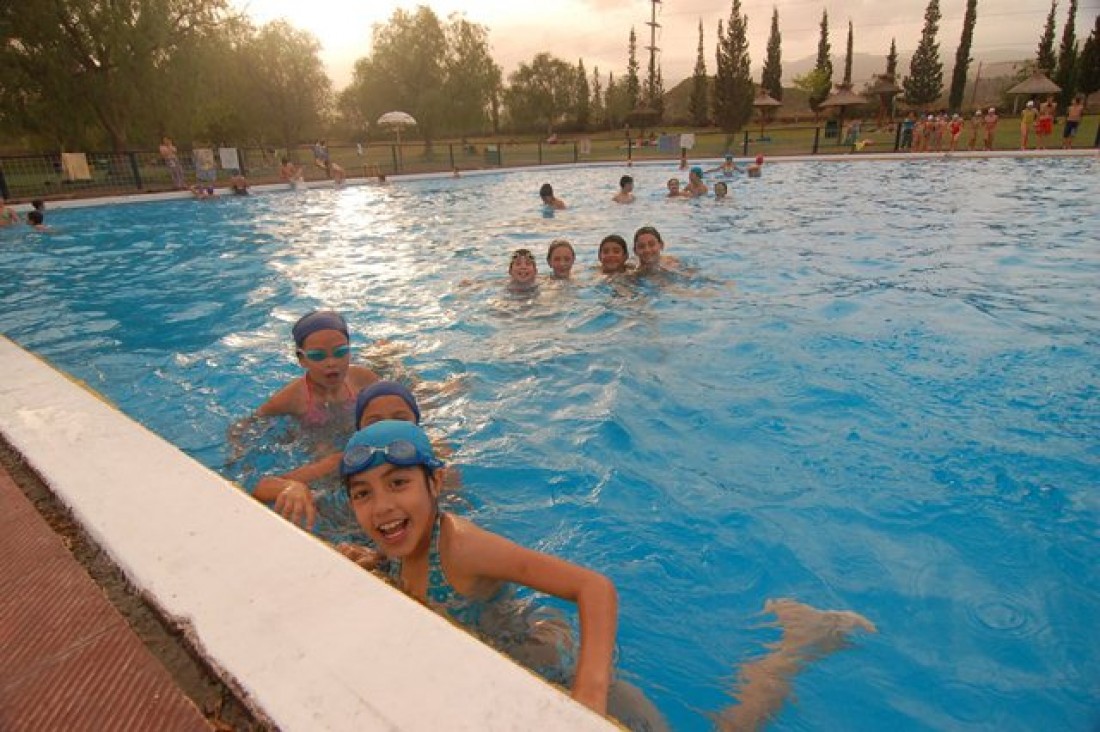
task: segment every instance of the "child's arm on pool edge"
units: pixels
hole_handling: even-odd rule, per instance
[[[549,555],[522,547],[500,536],[479,528],[467,521],[455,520],[459,527],[450,555],[461,573],[472,580],[480,578],[512,582],[576,603],[580,622],[580,650],[572,693],[573,698],[601,714],[606,714],[608,689],[611,681],[613,653],[617,628],[617,594],[613,583],[604,575]]]

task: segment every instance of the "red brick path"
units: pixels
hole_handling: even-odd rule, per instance
[[[5,471],[0,468],[0,729],[5,732],[67,730],[138,730],[209,731],[211,727],[191,701],[179,689],[165,668],[151,655],[134,632]]]

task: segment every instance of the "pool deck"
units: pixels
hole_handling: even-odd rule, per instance
[[[4,591],[0,603],[0,725],[5,730],[97,729],[108,730],[162,729],[207,731],[213,728],[152,654],[31,503],[8,472],[0,468],[0,580]]]

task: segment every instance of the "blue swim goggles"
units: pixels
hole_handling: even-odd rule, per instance
[[[423,465],[433,470],[443,467],[443,463],[430,453],[425,454],[411,441],[400,439],[391,442],[382,448],[368,445],[355,445],[344,452],[340,467],[340,476],[347,477],[374,468],[385,462],[401,467],[409,467],[417,465]]]
[[[330,356],[334,359],[342,359],[348,356],[350,352],[350,346],[345,344],[335,347],[330,351],[323,349],[312,349],[306,350],[298,348],[297,353],[310,361],[319,363],[327,360]]]

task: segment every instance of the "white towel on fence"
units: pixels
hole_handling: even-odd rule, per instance
[[[680,145],[681,149],[692,149],[695,144],[695,135],[692,133],[684,133],[680,135]]]
[[[88,164],[86,155],[83,153],[61,153],[62,166],[66,179],[72,181],[91,180],[92,176]]]
[[[212,149],[204,148],[197,148],[192,151],[192,155],[194,163],[196,178],[203,181],[213,181],[216,177],[216,168],[214,154]]]
[[[221,147],[218,151],[220,165],[223,170],[240,171],[240,166],[238,152],[237,148],[233,147]]]

